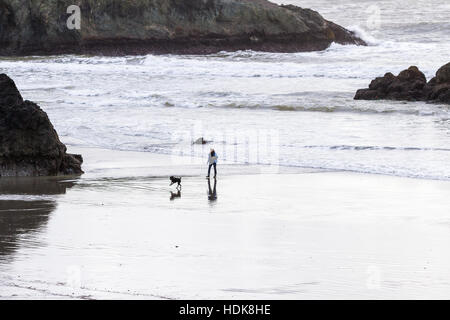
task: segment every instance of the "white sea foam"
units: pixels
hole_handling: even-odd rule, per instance
[[[378,45],[382,43],[382,40],[378,39],[365,30],[359,26],[358,25],[355,25],[347,27],[347,29],[355,33],[355,35],[362,39],[364,41],[370,46],[374,46]]]

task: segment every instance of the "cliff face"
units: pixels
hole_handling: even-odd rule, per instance
[[[67,175],[77,175],[82,173],[81,166],[83,161],[81,155],[66,154],[66,147],[60,140],[46,113],[35,103],[28,101],[24,101],[12,80],[4,74],[0,74],[0,176],[44,176]]]
[[[227,50],[252,49],[257,50],[287,52],[321,50],[326,48],[333,42],[344,44],[364,44],[364,42],[345,29],[324,19],[321,15],[314,11],[293,6],[280,6],[264,0],[89,0],[0,0],[0,55],[42,53],[79,53],[88,52],[110,54],[159,52],[190,53],[205,53]],[[81,30],[69,30],[66,23],[69,16],[66,9],[71,5],[78,5],[81,10]]]

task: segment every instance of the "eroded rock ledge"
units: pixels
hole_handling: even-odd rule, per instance
[[[362,89],[358,90],[355,96],[355,100],[394,100],[417,101],[424,101],[450,104],[450,62],[440,68],[432,79],[428,83],[425,76],[416,66],[412,66],[406,70],[402,71],[397,77],[391,73],[387,73],[382,77],[378,77],[371,82],[368,89]]]
[[[261,51],[282,52],[312,51],[325,49],[332,43],[365,45],[364,41],[342,27],[324,19],[320,14],[312,10],[300,8],[292,5],[280,6],[265,0],[136,0],[132,1],[116,0],[43,0],[39,1],[19,0],[0,0],[0,55],[83,53],[111,55],[161,53],[205,54],[226,50],[231,51],[251,49]],[[81,30],[70,30],[67,26],[67,8],[71,5],[78,5],[81,10]]]
[[[35,103],[28,101],[24,101],[12,79],[4,74],[0,74],[0,176],[41,176],[74,175],[82,174],[81,165],[83,160],[81,155],[67,154],[66,147],[60,140],[46,113]]]

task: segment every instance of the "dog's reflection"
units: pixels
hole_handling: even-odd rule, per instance
[[[211,182],[209,178],[208,180],[208,200],[211,202],[215,202],[217,199],[217,179],[214,179],[214,185],[212,190],[211,186]]]
[[[179,190],[175,193],[174,192],[170,192],[171,196],[170,194],[170,201],[172,201],[177,198],[181,198],[181,190],[177,189]]]

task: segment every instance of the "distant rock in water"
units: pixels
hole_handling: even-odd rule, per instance
[[[425,75],[416,67],[412,66],[406,70],[402,71],[397,77],[390,73],[386,73],[383,77],[379,77],[371,82],[368,89],[361,89],[357,91],[354,99],[359,100],[381,100],[385,99],[390,100],[421,101],[425,101],[450,104],[450,62],[442,67],[437,71],[436,76],[427,82]]]
[[[351,32],[338,25],[326,20],[317,12],[291,5],[281,6],[265,0],[138,0],[134,1],[114,0],[103,1],[95,0],[43,0],[39,1],[19,0],[0,0],[0,54],[5,55],[32,54],[83,53],[114,55],[123,54],[168,53],[212,53],[224,50],[233,51],[250,49],[262,51],[282,52],[312,51],[325,49],[332,43],[365,45],[364,41]],[[80,7],[80,30],[66,26],[70,15],[66,11],[73,3]]]
[[[210,143],[211,141],[206,140],[202,137],[200,138],[199,138],[192,143],[193,144],[202,145]]]
[[[83,161],[81,155],[66,154],[66,147],[60,140],[46,113],[35,103],[28,101],[24,101],[12,79],[4,74],[0,74],[0,176],[44,176],[67,175],[77,175],[82,174],[81,165]]]
[[[372,100],[384,99],[399,100],[409,100],[414,101],[419,100],[423,100],[423,92],[427,82],[425,75],[415,66],[412,66],[408,69],[403,71],[397,76],[395,76],[391,73],[386,73],[383,77],[379,77],[372,81],[369,86],[369,89],[361,89],[357,91],[355,99]]]

